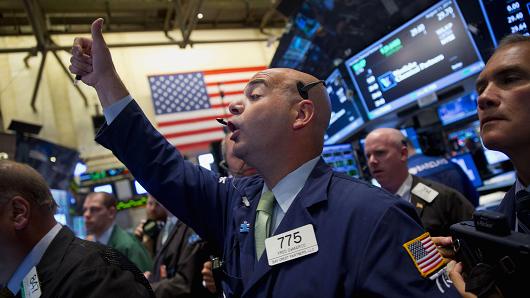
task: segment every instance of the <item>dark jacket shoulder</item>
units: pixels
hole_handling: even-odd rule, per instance
[[[120,253],[112,248],[76,238],[68,228],[63,227],[45,252],[37,268],[42,290],[42,297],[125,297],[154,297],[151,287],[140,271],[125,257]]]

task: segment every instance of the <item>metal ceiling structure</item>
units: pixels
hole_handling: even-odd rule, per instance
[[[70,50],[71,46],[59,46],[53,40],[53,36],[61,34],[90,34],[90,23],[98,17],[105,18],[105,32],[113,33],[136,32],[164,32],[168,41],[109,44],[109,47],[123,47],[176,45],[183,49],[189,45],[207,43],[238,42],[268,41],[268,35],[265,28],[283,28],[288,20],[276,11],[277,0],[111,0],[0,0],[0,37],[34,35],[36,39],[36,46],[27,48],[8,48],[0,49],[0,54],[8,53],[27,52],[26,61],[40,52],[42,57],[31,103],[32,109],[36,111],[35,102],[47,55],[50,51],[69,77],[69,71],[57,55],[57,51]],[[209,29],[235,29],[237,28],[259,28],[265,37],[256,39],[235,39],[191,40],[191,34],[194,30]],[[180,31],[182,38],[176,39],[168,33],[174,30]],[[88,100],[81,90],[75,86],[87,105]]]

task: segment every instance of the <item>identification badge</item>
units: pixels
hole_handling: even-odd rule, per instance
[[[312,223],[304,226],[265,239],[265,245],[267,253],[268,263],[271,267],[272,266],[317,252],[318,250],[318,246]]]
[[[21,296],[25,298],[36,298],[40,297],[42,293],[41,292],[40,284],[35,265],[24,278],[22,282],[22,294]]]
[[[411,191],[411,193],[419,197],[425,201],[429,203],[430,203],[436,198],[439,193],[435,190],[422,183],[418,183]]]

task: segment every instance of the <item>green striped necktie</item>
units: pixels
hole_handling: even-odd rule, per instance
[[[265,249],[265,239],[269,236],[270,226],[271,222],[274,203],[275,199],[272,191],[268,191],[263,193],[258,204],[256,217],[255,224],[255,238],[256,256],[258,260],[259,260]]]

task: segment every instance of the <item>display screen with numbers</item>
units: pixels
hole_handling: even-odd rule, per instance
[[[353,95],[349,94],[347,85],[340,73],[339,69],[335,69],[326,80],[326,88],[330,98],[332,111],[328,128],[324,137],[325,144],[328,145],[343,141],[361,127],[364,121],[353,101]]]
[[[498,0],[479,0],[481,8],[484,14],[488,28],[490,32],[494,45],[497,46],[500,40],[507,35],[517,33],[525,35],[529,34],[528,26],[530,23],[530,1]]]
[[[484,67],[484,63],[472,38],[467,30],[467,26],[455,1],[447,0],[438,3],[417,16],[345,62],[369,119],[373,119],[382,116],[414,102],[418,99],[451,85],[465,78],[477,73]]]

